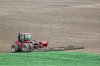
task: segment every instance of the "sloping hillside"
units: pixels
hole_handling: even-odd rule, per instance
[[[49,42],[49,46],[63,46],[70,45],[85,46],[86,48],[90,48],[94,49],[96,48],[100,48],[100,0],[0,0],[0,52],[9,52],[10,50],[10,46],[17,38],[17,34],[20,32],[28,32],[32,33],[33,37],[33,39],[40,40],[45,40]]]

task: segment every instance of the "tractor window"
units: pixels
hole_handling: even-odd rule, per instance
[[[24,42],[24,35],[21,35],[21,41]]]
[[[31,34],[27,34],[26,36],[25,34],[25,40],[31,40],[32,36],[31,38]]]

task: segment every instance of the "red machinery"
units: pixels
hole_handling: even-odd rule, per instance
[[[11,47],[11,52],[14,52],[12,53],[17,52],[21,52],[19,51],[26,52],[30,52],[34,50],[34,49],[43,48],[48,46],[48,42],[47,41],[43,41],[37,42],[34,40],[32,40],[32,38],[31,33],[19,33],[18,36],[18,40],[16,41],[15,42]]]

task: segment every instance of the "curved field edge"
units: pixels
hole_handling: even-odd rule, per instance
[[[31,53],[4,53],[0,54],[0,66],[100,66],[100,55],[98,54],[80,53],[82,52],[33,52]]]

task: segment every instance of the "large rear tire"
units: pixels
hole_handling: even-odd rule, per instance
[[[29,47],[29,52],[32,52],[34,48],[34,45],[32,43],[28,43]]]
[[[22,52],[29,52],[29,45],[25,43],[25,44],[22,45]]]
[[[11,47],[11,52],[13,53],[18,52],[18,45],[17,44],[13,44]]]

